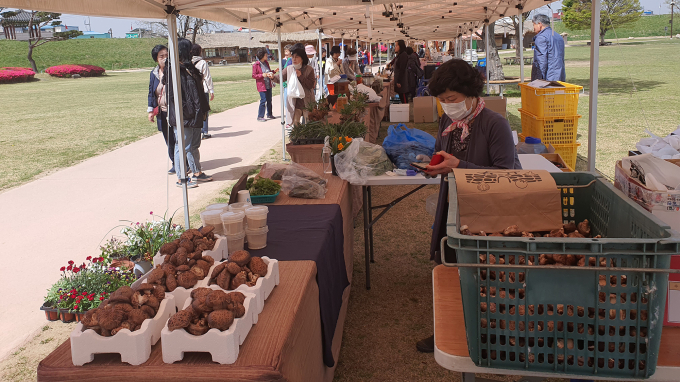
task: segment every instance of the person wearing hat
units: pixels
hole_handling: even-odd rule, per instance
[[[295,75],[305,93],[303,98],[292,98],[289,92],[286,106],[287,110],[286,123],[292,125],[299,123],[302,116],[307,113],[305,109],[309,103],[314,102],[314,90],[316,82],[313,68],[309,65],[309,61],[305,49],[297,49],[292,50],[292,65],[288,66],[282,73],[283,81],[288,81],[290,86],[290,79]],[[273,80],[278,83],[280,79],[278,76],[273,76]]]
[[[342,62],[342,68],[343,72],[347,77],[348,81],[355,81],[356,75],[360,73],[360,70],[357,59],[357,50],[353,48],[348,47],[345,52],[345,57]]]
[[[330,79],[336,76],[342,75],[343,71],[341,66],[341,62],[339,58],[341,53],[341,50],[339,46],[333,46],[330,51],[330,58],[326,61],[325,72],[325,82],[326,84],[330,83]]]

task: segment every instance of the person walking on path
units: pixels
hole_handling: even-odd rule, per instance
[[[148,106],[147,110],[149,121],[153,123],[155,116],[158,130],[162,132],[164,140],[166,143],[168,155],[172,163],[172,167],[168,170],[168,174],[175,174],[174,155],[175,138],[174,131],[168,127],[167,120],[167,105],[165,95],[165,86],[163,82],[163,78],[165,73],[166,60],[168,57],[168,51],[166,46],[162,45],[156,45],[152,50],[151,54],[153,59],[158,65],[150,73],[148,100]]]
[[[531,76],[532,81],[537,79],[549,81],[566,81],[566,75],[564,58],[565,50],[564,41],[561,35],[553,31],[550,27],[550,20],[548,16],[543,14],[535,14],[532,19],[535,35],[534,39],[534,57]]]
[[[193,175],[186,184],[190,188],[197,187],[197,182],[205,182],[212,181],[212,177],[202,172],[200,161],[201,130],[210,107],[202,85],[203,79],[202,75],[192,62],[192,56],[191,52],[192,44],[188,39],[179,39],[178,44],[178,53],[180,64],[179,70],[181,85],[181,94],[183,110],[184,139],[186,160]],[[172,82],[167,74],[164,78],[167,88],[169,123],[174,129],[175,135],[178,133],[174,105]],[[178,178],[177,186],[182,187],[180,176],[181,172],[179,166],[185,158],[180,158],[179,142],[176,142],[174,157],[175,168]],[[168,70],[169,75],[172,71]]]
[[[201,57],[202,49],[200,45],[194,44],[192,47],[192,62],[201,73],[203,78],[203,88],[207,99],[209,93],[209,99],[210,101],[214,100],[214,90],[213,83],[209,68],[207,62]],[[208,116],[207,114],[204,123],[203,121],[202,134],[202,139],[207,139],[212,136],[208,133]]]
[[[393,62],[394,71],[395,91],[399,96],[402,104],[408,104],[408,95],[410,94],[411,90],[409,83],[407,66],[409,57],[406,51],[406,48],[404,40],[398,40],[395,46],[395,52],[396,56]]]
[[[260,102],[257,120],[261,122],[265,122],[269,119],[274,119],[272,108],[272,90],[274,85],[272,80],[275,72],[271,71],[267,58],[267,54],[265,49],[260,48],[257,53],[258,60],[252,64],[252,76],[256,81],[257,90],[260,95]],[[265,119],[265,109],[267,114]]]

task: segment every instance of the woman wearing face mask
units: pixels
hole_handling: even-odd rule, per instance
[[[315,73],[313,68],[309,64],[309,60],[306,52],[304,48],[300,48],[292,50],[292,65],[287,67],[282,73],[283,79],[290,84],[290,78],[294,72],[305,93],[304,98],[292,98],[289,91],[286,107],[288,111],[286,124],[294,124],[299,123],[302,116],[306,113],[305,109],[308,104],[314,101],[314,90],[316,83]],[[274,82],[279,82],[278,75],[273,77]]]
[[[448,183],[444,180],[445,176],[455,168],[478,169],[521,169],[509,123],[505,118],[495,112],[485,108],[484,101],[479,96],[482,92],[484,84],[480,75],[476,70],[464,61],[459,59],[452,59],[439,67],[434,73],[428,85],[431,94],[439,99],[445,114],[440,119],[438,134],[436,138],[435,151],[444,157],[444,161],[438,165],[428,166],[426,172],[430,175],[442,175],[440,189],[430,250],[431,259],[441,264],[440,241],[445,236],[448,210]],[[422,352],[434,352],[434,336],[418,341],[417,349]]]
[[[348,76],[346,77],[350,82],[356,80],[356,74],[360,73],[360,70],[357,59],[357,50],[353,48],[348,48],[345,53],[345,57],[342,62],[343,73]]]

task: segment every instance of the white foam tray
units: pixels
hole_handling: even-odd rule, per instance
[[[166,325],[167,321],[175,312],[175,305],[174,296],[167,294],[161,302],[158,312],[154,318],[144,320],[139,330],[132,332],[126,328],[110,337],[103,337],[91,329],[83,330],[83,323],[78,323],[75,329],[71,332],[70,339],[71,345],[72,361],[75,366],[81,366],[94,360],[95,354],[110,353],[120,353],[121,361],[134,365],[139,365],[147,361],[150,356],[152,347],[161,337],[161,331]]]
[[[213,250],[209,250],[203,251],[203,256],[211,256],[216,262],[220,262],[222,259],[226,259],[228,257],[227,246],[227,241],[225,236],[216,235],[216,241]],[[162,265],[164,261],[165,256],[160,254],[159,250],[153,259],[153,263],[154,267],[158,265]]]
[[[170,292],[166,291],[166,295],[170,295],[174,296],[175,309],[178,310],[184,309],[183,308],[185,301],[190,298],[191,291],[196,288],[203,287],[207,287],[208,285],[210,275],[214,267],[220,263],[216,262],[210,269],[207,276],[202,279],[198,281],[194,287],[189,289],[185,289],[184,287],[178,286],[174,291]],[[138,289],[141,284],[147,282],[147,279],[151,271],[141,277],[130,286],[134,289]]]
[[[245,297],[244,306],[246,311],[244,316],[235,320],[227,331],[220,331],[216,329],[211,329],[206,333],[200,336],[195,336],[182,329],[178,329],[170,332],[166,323],[161,332],[162,342],[161,340],[163,360],[166,363],[173,363],[182,360],[185,352],[207,352],[211,354],[213,361],[222,364],[231,364],[235,362],[239,353],[239,347],[243,342],[256,320],[257,314],[253,308],[255,295],[244,293]],[[216,284],[209,287],[214,290],[222,290]],[[193,300],[189,299],[182,308],[188,307]]]
[[[258,278],[255,286],[251,287],[244,285],[239,286],[236,290],[244,293],[253,293],[256,297],[256,307],[258,315],[263,311],[265,299],[267,299],[275,286],[279,284],[279,267],[278,260],[269,258],[263,255],[262,259],[268,266],[267,276]]]

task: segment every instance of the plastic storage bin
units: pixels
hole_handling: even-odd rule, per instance
[[[541,118],[522,109],[518,109],[521,113],[522,133],[525,136],[529,136],[541,139],[544,143],[559,144],[571,144],[575,142],[577,137],[577,133],[578,121],[581,116],[577,115],[555,118]]]
[[[234,212],[230,211],[220,215],[224,230],[224,235],[232,235],[240,233],[244,231],[244,223],[245,215],[242,211]]]
[[[212,210],[216,209],[221,210],[224,212],[226,212],[230,209],[228,207],[229,205],[225,203],[219,203],[217,204],[212,204],[205,207],[205,210]]]
[[[520,83],[521,95],[522,109],[540,118],[549,117],[560,117],[573,116],[577,114],[579,94],[584,87],[563,82],[559,82],[565,88],[548,88],[544,89],[531,87],[526,83]]]
[[[246,209],[245,213],[248,229],[256,229],[261,228],[267,226],[268,206],[257,206]]]
[[[244,232],[234,234],[230,235],[226,235],[228,255],[230,255],[236,251],[243,250],[245,245],[245,237],[246,233]]]
[[[280,192],[275,193],[277,194],[271,195],[260,195],[252,196],[251,194],[251,200],[252,204],[260,204],[271,203],[275,203],[276,199],[280,193]],[[323,144],[323,141],[319,143]]]
[[[671,256],[680,252],[680,236],[600,177],[589,173],[550,173],[562,191],[563,220],[579,222],[587,218],[590,222],[593,235],[603,235],[601,239],[480,237],[460,235],[455,182],[450,175],[450,203],[446,243],[456,251],[458,263],[481,264],[480,256],[494,255],[498,265],[503,258],[505,264],[519,264],[533,256],[537,264],[539,254],[569,254],[586,255],[586,265],[593,259],[597,265],[572,269],[526,266],[519,268],[459,267],[466,330],[470,357],[477,365],[487,367],[625,378],[645,378],[653,374],[656,368],[667,290],[668,274],[615,270],[610,267],[669,269]],[[455,259],[444,256],[443,264],[456,267]]]
[[[215,227],[213,232],[216,234],[223,235],[223,225],[220,216],[223,213],[221,209],[214,209],[212,210],[207,210],[203,211],[200,215],[203,226],[207,225],[211,225]]]
[[[254,229],[246,229],[246,233],[248,244],[248,248],[252,250],[261,249],[267,247],[267,241],[268,225],[263,227]]]

